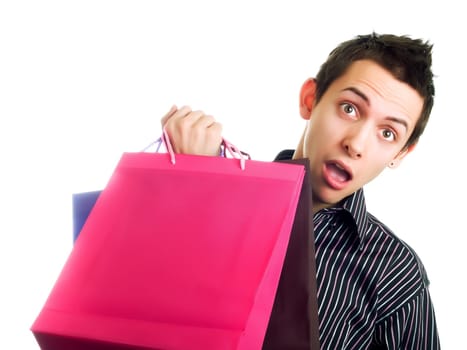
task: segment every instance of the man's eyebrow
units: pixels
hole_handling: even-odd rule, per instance
[[[398,117],[388,116],[386,119],[397,123],[400,124],[405,127],[406,131],[408,129],[408,125],[406,121],[404,119],[396,118]]]
[[[349,87],[342,90],[340,91],[350,91],[354,93],[360,97],[369,105],[370,105],[370,101],[368,97],[361,91],[358,89],[354,87]]]
[[[363,92],[358,89],[354,87],[349,87],[342,90],[340,91],[350,91],[354,93],[364,100],[368,105],[368,106],[372,106],[371,105],[369,98]],[[388,116],[386,119],[397,123],[408,129],[408,123],[403,119],[391,116]]]

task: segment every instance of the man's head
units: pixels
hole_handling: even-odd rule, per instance
[[[300,114],[308,121],[302,138],[295,154],[295,158],[305,157],[310,158],[315,210],[334,205],[363,186],[377,176],[386,166],[395,167],[413,148],[426,125],[433,103],[434,92],[431,69],[431,46],[418,40],[388,35],[380,36],[373,34],[342,43],[329,56],[328,60],[324,63],[315,79],[309,79],[303,84],[300,96]]]
[[[345,73],[350,65],[357,60],[368,59],[374,61],[387,70],[397,79],[408,84],[417,91],[424,100],[424,106],[419,120],[405,147],[416,144],[423,132],[428,121],[434,102],[434,93],[433,74],[431,69],[432,61],[432,45],[419,39],[413,39],[406,36],[399,36],[388,34],[380,35],[374,33],[367,35],[362,35],[342,43],[330,53],[327,60],[321,67],[316,77],[316,102],[317,104],[332,82]]]

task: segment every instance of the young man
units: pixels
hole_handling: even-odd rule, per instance
[[[350,349],[440,349],[434,312],[428,289],[428,280],[423,266],[415,252],[382,223],[367,211],[362,187],[377,176],[387,167],[395,168],[415,146],[427,123],[433,104],[434,90],[431,66],[431,44],[404,36],[372,34],[346,41],[333,50],[315,78],[306,80],[300,91],[300,113],[307,123],[296,150],[284,150],[276,159],[308,158],[310,162],[313,199],[312,211],[315,235],[321,350]],[[185,106],[179,109],[173,107],[161,120],[172,141],[175,152],[214,155],[218,154],[221,141],[221,126],[210,116]]]

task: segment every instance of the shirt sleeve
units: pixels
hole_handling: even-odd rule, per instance
[[[401,349],[422,350],[434,350],[440,349],[440,345],[434,310],[427,285],[421,289],[419,294],[405,303],[399,308],[383,319],[376,323],[375,328],[374,343],[382,347],[380,348],[391,350]]]

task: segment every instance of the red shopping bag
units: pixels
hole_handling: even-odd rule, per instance
[[[100,195],[81,232],[44,306],[30,329],[43,350],[68,349],[261,349],[271,312],[304,174],[304,167],[300,165],[247,160],[243,170],[238,159],[182,155],[177,155],[173,165],[166,153],[124,153],[109,182]]]

